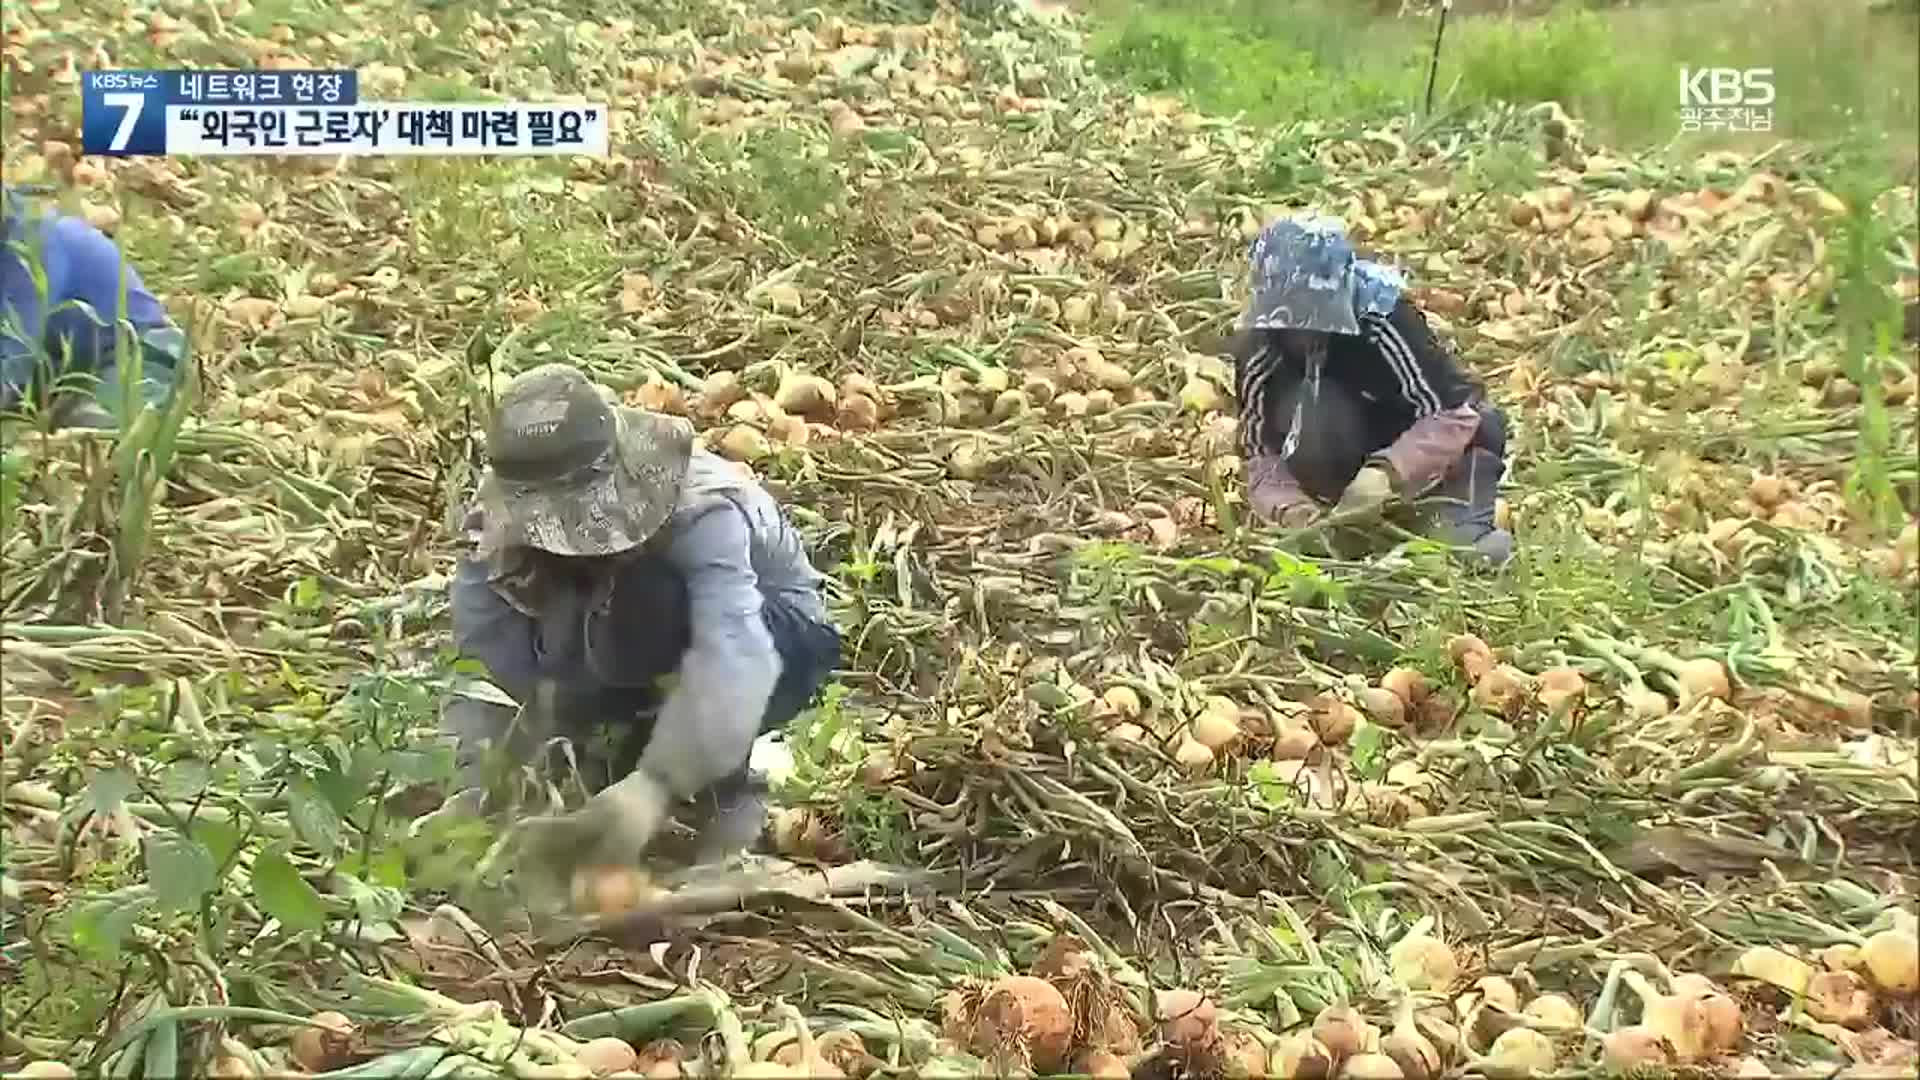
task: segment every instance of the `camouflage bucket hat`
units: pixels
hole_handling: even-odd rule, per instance
[[[1406,283],[1396,270],[1358,258],[1341,223],[1332,217],[1306,215],[1281,219],[1268,226],[1254,241],[1249,257],[1252,298],[1245,316],[1246,328],[1267,330],[1292,329],[1358,335],[1360,313],[1386,314],[1392,311]]]
[[[690,459],[694,430],[683,420],[642,410],[615,407],[576,367],[551,363],[518,375],[503,393],[488,435],[489,468],[481,481],[479,497],[486,519],[488,548],[523,546],[563,556],[604,556],[628,551],[646,542],[672,514]]]

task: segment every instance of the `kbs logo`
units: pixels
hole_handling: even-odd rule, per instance
[[[1772,131],[1772,107],[1775,100],[1772,68],[1683,68],[1679,72],[1681,126],[1684,132],[1713,131]]]

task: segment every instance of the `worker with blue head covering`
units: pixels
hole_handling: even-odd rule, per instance
[[[111,239],[82,218],[39,211],[19,188],[0,188],[0,410],[13,410],[35,390],[50,399],[56,426],[112,428],[127,405],[137,411],[142,404],[165,406],[185,372],[188,340]],[[123,362],[137,353],[137,363]]]
[[[1442,507],[1433,523],[1437,539],[1469,548],[1491,563],[1502,564],[1511,556],[1513,537],[1494,523],[1497,486],[1505,470],[1505,423],[1499,411],[1430,331],[1398,270],[1357,256],[1342,225],[1333,218],[1309,215],[1279,219],[1260,233],[1250,252],[1251,296],[1240,334],[1233,344],[1242,441],[1248,459],[1249,501],[1258,516],[1288,528],[1310,526],[1330,505],[1342,510],[1377,508],[1395,499],[1412,500],[1438,496]]]

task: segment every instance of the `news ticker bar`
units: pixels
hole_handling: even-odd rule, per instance
[[[605,156],[608,151],[610,114],[606,103],[448,102],[360,102],[355,72],[179,71],[98,71],[85,73],[82,84],[82,152],[107,156],[205,155],[210,156]]]

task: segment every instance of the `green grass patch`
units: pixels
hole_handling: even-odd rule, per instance
[[[1920,117],[1920,16],[1859,1],[1822,6],[1771,0],[1715,0],[1711,2],[1600,9],[1565,3],[1540,16],[1454,15],[1446,30],[1436,86],[1436,107],[1559,101],[1614,146],[1663,144],[1679,136],[1679,74],[1682,67],[1772,67],[1774,72],[1773,130],[1735,141],[1831,140],[1860,127],[1884,132],[1910,150]],[[1362,121],[1421,108],[1436,22],[1432,16],[1394,18],[1343,5],[1245,0],[1099,0],[1094,5],[1093,53],[1103,69],[1145,92],[1180,92],[1202,109],[1264,123]]]

